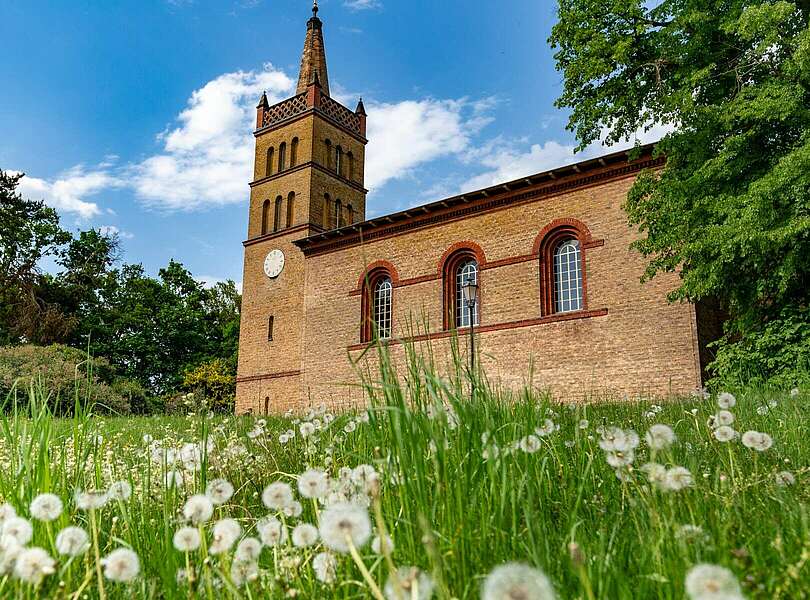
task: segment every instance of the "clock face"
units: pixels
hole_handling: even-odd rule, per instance
[[[264,271],[268,278],[275,278],[279,276],[284,268],[285,260],[283,252],[277,248],[269,252],[264,262]]]

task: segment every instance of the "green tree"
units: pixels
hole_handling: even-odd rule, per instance
[[[12,174],[0,171],[0,345],[29,340],[37,341],[42,338],[52,341],[64,336],[72,326],[72,322],[58,307],[43,300],[36,292],[42,275],[41,262],[48,257],[59,257],[62,246],[72,239],[70,235],[60,227],[57,213],[43,202],[25,199],[16,191],[23,174]]]
[[[807,324],[810,320],[810,102],[810,2],[739,0],[559,0],[559,20],[550,37],[559,69],[564,73],[564,89],[557,106],[571,108],[569,128],[576,132],[581,149],[604,136],[612,143],[654,123],[667,124],[675,128],[655,148],[668,158],[664,170],[642,174],[632,188],[626,203],[629,220],[643,235],[634,246],[649,259],[645,280],[667,270],[680,272],[680,284],[670,295],[671,301],[717,299],[730,317],[715,367],[722,377],[795,379],[800,376],[802,352],[810,343]],[[792,335],[771,347],[782,355],[777,360],[749,362],[742,371],[734,357],[744,356],[746,348],[761,348],[760,337],[789,329]]]

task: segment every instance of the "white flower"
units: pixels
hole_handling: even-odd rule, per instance
[[[373,487],[379,482],[379,475],[372,465],[362,464],[353,469],[351,475],[351,479],[354,483],[362,488],[366,492],[370,492]]]
[[[60,531],[57,536],[55,541],[56,549],[60,554],[70,556],[78,556],[86,552],[90,547],[89,537],[85,530],[79,527],[73,526],[69,526]]]
[[[762,452],[768,450],[773,444],[773,440],[768,434],[750,430],[743,433],[741,440],[745,447]]]
[[[615,451],[616,452],[625,452],[633,449],[638,446],[639,441],[638,436],[634,431],[630,430],[625,431],[617,427],[609,427],[602,432],[599,444],[600,448],[607,452]]]
[[[47,522],[55,520],[61,515],[63,508],[63,504],[60,498],[53,494],[46,493],[37,495],[30,504],[31,517],[40,521]]]
[[[111,581],[126,583],[135,579],[139,573],[140,569],[140,563],[137,554],[129,548],[118,548],[102,559],[101,563],[104,568],[104,576]]]
[[[624,452],[606,452],[606,460],[609,465],[614,468],[619,468],[631,465],[634,459],[634,453],[632,449]]]
[[[234,489],[231,483],[224,479],[214,479],[206,486],[206,494],[214,505],[220,505],[226,503],[233,495]]]
[[[543,425],[539,427],[535,428],[535,432],[538,436],[543,437],[549,435],[554,432],[557,428],[554,422],[550,419],[545,419]]]
[[[0,536],[0,574],[4,575],[9,573],[14,567],[17,558],[24,548],[12,536]]]
[[[324,544],[331,549],[343,553],[348,552],[350,543],[358,548],[364,546],[371,534],[371,524],[366,510],[354,504],[340,503],[327,508],[322,512],[319,531]]]
[[[690,569],[685,579],[685,586],[688,596],[693,600],[742,600],[743,596],[739,585],[733,573],[724,567],[708,564],[698,564]]]
[[[403,598],[410,600],[429,600],[433,595],[434,584],[431,578],[419,569],[415,567],[401,567],[397,569],[397,577],[400,587],[402,593],[398,592],[395,585],[393,577],[389,578],[383,591],[387,600],[399,600]]]
[[[641,466],[640,470],[647,475],[649,481],[655,485],[660,487],[665,485],[666,475],[666,468],[658,463],[650,462]]]
[[[316,469],[309,469],[300,475],[298,482],[298,488],[301,495],[305,498],[322,498],[328,491],[328,476],[323,471]]]
[[[167,488],[178,487],[182,487],[184,484],[184,478],[182,472],[174,470],[170,470],[166,472],[165,479],[165,485]]]
[[[23,546],[29,543],[33,536],[33,528],[30,522],[24,518],[15,516],[6,520],[2,528],[2,537],[12,537],[19,545]]]
[[[187,526],[181,528],[176,531],[173,537],[173,544],[176,549],[181,552],[189,552],[197,550],[201,543],[201,537],[197,528]]]
[[[334,556],[327,552],[322,552],[313,557],[312,566],[318,580],[324,583],[334,583],[336,575],[337,562]]]
[[[544,572],[526,565],[515,563],[507,563],[497,567],[488,575],[483,584],[481,596],[482,600],[511,600],[515,599],[528,600],[552,600],[557,598],[552,585]]]
[[[727,410],[720,410],[714,415],[713,424],[714,427],[723,426],[728,426],[732,425],[735,420],[734,414]]]
[[[55,573],[55,561],[44,549],[37,547],[33,547],[20,550],[14,566],[14,575],[19,579],[28,583],[37,584],[46,576]]]
[[[736,400],[735,396],[727,392],[723,392],[718,395],[717,400],[718,406],[723,409],[728,409],[734,407],[736,404]]]
[[[723,425],[714,430],[713,434],[716,439],[721,442],[727,442],[732,440],[736,437],[737,433],[734,429],[726,425]]]
[[[0,505],[0,529],[4,522],[10,518],[18,516],[17,515],[16,511],[12,505],[7,503],[3,503],[5,504]]]
[[[195,524],[199,524],[207,521],[213,516],[214,507],[212,501],[206,496],[201,494],[197,494],[190,497],[186,502],[183,509],[183,516]]]
[[[782,487],[790,486],[795,484],[795,476],[791,472],[787,471],[782,471],[775,474],[775,480],[776,484]]]
[[[300,433],[303,438],[307,438],[316,432],[315,426],[310,422],[304,422],[300,424],[299,429]]]
[[[220,554],[228,551],[238,539],[241,534],[241,527],[238,522],[230,518],[225,518],[215,522],[212,529],[213,540],[209,548],[210,554]]]
[[[790,394],[791,397],[797,397],[799,394],[799,390],[796,386],[796,388],[791,389]]]
[[[708,537],[700,526],[692,524],[684,524],[677,529],[675,533],[676,538],[687,542],[704,540]]]
[[[760,405],[762,406],[757,407],[756,411],[758,415],[762,416],[765,415],[769,412],[770,408],[766,405]]]
[[[128,500],[131,496],[132,492],[132,486],[126,481],[123,480],[112,483],[108,489],[108,496],[113,499],[124,501]]]
[[[108,502],[109,498],[106,490],[87,490],[85,491],[77,491],[75,495],[75,500],[77,507],[81,510],[95,510],[101,508]]]
[[[289,484],[282,482],[276,482],[267,486],[263,492],[262,496],[262,500],[265,506],[274,510],[281,510],[293,501],[293,495],[292,490]]]
[[[230,571],[230,576],[234,585],[241,587],[248,583],[257,579],[259,575],[258,564],[253,561],[243,561],[237,560],[232,563]]]
[[[303,508],[300,502],[294,500],[283,508],[282,511],[285,516],[293,518],[297,518],[303,513]]]
[[[356,429],[357,425],[355,421],[351,420],[346,423],[346,424],[343,429],[344,432],[348,434],[353,433]]]
[[[257,528],[261,541],[267,546],[275,546],[283,544],[287,538],[287,530],[279,520],[271,516],[263,519],[257,523]]]
[[[371,546],[372,550],[375,554],[382,555],[384,547],[389,553],[393,551],[394,547],[393,541],[390,536],[386,535],[383,539],[379,536],[375,536],[372,540]]]
[[[262,547],[261,541],[253,537],[246,537],[240,541],[236,548],[235,557],[238,561],[251,562],[258,561],[261,553]]]
[[[319,535],[318,530],[313,524],[303,523],[305,524],[300,524],[293,529],[292,536],[292,542],[297,547],[308,547],[313,545],[317,542]]]
[[[522,451],[526,453],[535,453],[540,449],[541,445],[540,439],[534,435],[528,435],[520,440],[519,446]]]
[[[149,434],[145,434],[142,436],[142,440],[145,445],[149,445],[154,441],[154,437]]]
[[[586,419],[581,419],[578,424],[579,429],[583,430],[588,428],[589,426],[589,421]]]
[[[674,431],[668,426],[664,424],[656,424],[651,426],[645,436],[645,440],[648,446],[653,450],[663,450],[669,447],[676,439]]]
[[[691,486],[693,483],[693,479],[689,470],[684,467],[677,466],[667,470],[665,478],[663,488],[670,491],[679,491]]]

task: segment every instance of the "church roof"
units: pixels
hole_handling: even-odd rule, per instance
[[[322,21],[317,17],[318,9],[317,0],[313,5],[312,16],[307,23],[307,31],[301,61],[300,71],[296,94],[306,93],[307,86],[317,78],[324,93],[329,96],[329,87],[325,47],[322,29]]]
[[[634,173],[644,169],[663,165],[665,157],[653,155],[654,144],[647,144],[633,150],[616,152],[570,164],[492,186],[454,196],[398,212],[309,236],[293,242],[308,255],[331,251],[359,244],[383,237],[398,235],[410,230],[468,217],[478,213],[534,200],[540,197],[557,195],[575,188],[586,186]],[[638,156],[632,160],[633,152],[637,152]]]

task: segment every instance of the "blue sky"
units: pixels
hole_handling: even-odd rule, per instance
[[[0,27],[0,65],[6,86],[0,97],[0,169],[26,172],[22,191],[56,207],[69,230],[97,228],[120,232],[125,262],[140,262],[153,274],[173,257],[205,281],[230,278],[240,282],[252,159],[254,107],[263,88],[274,101],[292,95],[311,4],[308,0],[121,0],[116,2],[80,0],[6,0]],[[332,95],[352,108],[362,95],[369,114],[368,178],[369,218],[573,161],[573,137],[565,130],[566,114],[553,107],[562,83],[546,41],[555,18],[555,2],[548,0],[457,1],[453,0],[322,0],[320,16],[323,20]],[[606,151],[589,147],[585,155]]]

